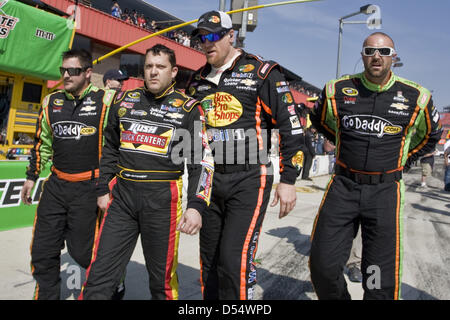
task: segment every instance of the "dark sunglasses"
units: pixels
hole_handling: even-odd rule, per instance
[[[70,77],[71,76],[79,76],[81,73],[82,72],[86,71],[89,67],[77,68],[68,68],[60,67],[60,72],[63,77],[66,71],[67,71]]]
[[[379,52],[380,56],[392,56],[394,53],[395,55],[395,50],[393,48],[389,47],[382,47],[378,48],[372,47],[363,47],[363,55],[366,56],[374,56],[377,50]]]
[[[210,42],[214,42],[218,41],[224,37],[229,31],[230,30],[223,30],[218,32],[217,32],[199,36],[201,43],[205,43],[207,39]]]

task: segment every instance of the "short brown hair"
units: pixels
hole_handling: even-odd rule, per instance
[[[160,55],[162,51],[163,54],[164,53],[169,56],[169,61],[172,67],[176,66],[176,58],[174,50],[171,49],[161,44],[157,44],[152,47],[148,49],[147,50],[145,56],[150,52],[154,55]]]
[[[83,49],[71,49],[62,53],[62,59],[64,60],[75,57],[78,58],[82,68],[91,68],[93,67],[92,60],[92,55],[87,50]]]

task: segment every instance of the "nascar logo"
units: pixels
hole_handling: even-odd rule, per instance
[[[350,96],[357,96],[359,93],[356,89],[348,87],[344,88],[343,87],[342,91],[345,95]]]
[[[365,115],[355,115],[351,116],[344,116],[342,119],[342,123],[343,127],[352,131],[365,135],[369,135],[376,136],[381,139],[384,135],[395,135],[400,133],[404,129],[400,126],[395,125],[383,118],[375,116]]]

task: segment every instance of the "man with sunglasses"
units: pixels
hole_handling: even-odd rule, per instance
[[[296,205],[295,181],[298,174],[297,166],[301,167],[303,163],[303,153],[300,149],[303,145],[303,129],[295,111],[295,103],[280,67],[276,62],[266,60],[233,47],[235,36],[230,16],[221,11],[210,11],[201,16],[193,35],[199,38],[208,63],[195,73],[186,89],[196,100],[201,100],[206,116],[209,139],[214,152],[215,170],[211,203],[203,215],[203,226],[200,233],[201,279],[204,299],[252,299],[256,275],[255,258],[260,230],[269,201],[273,180],[272,167],[268,156],[270,148],[271,129],[278,128],[280,135],[280,182],[275,191],[275,197],[270,206],[280,205],[279,218],[285,217]]]
[[[402,177],[403,170],[419,157],[433,150],[442,133],[438,112],[434,106],[430,91],[411,81],[399,77],[390,70],[396,54],[393,40],[385,33],[375,32],[365,39],[361,53],[365,69],[362,73],[340,78],[327,83],[313,109],[311,120],[314,126],[336,145],[336,162],[335,171],[327,187],[316,218],[311,237],[310,269],[312,282],[319,299],[351,299],[343,274],[343,268],[348,258],[354,237],[361,225],[362,245],[361,271],[363,276],[364,299],[400,299],[401,293],[403,203],[405,186]]]
[[[82,268],[87,268],[90,262],[97,224],[100,216],[97,209],[96,185],[99,173],[99,162],[103,137],[109,106],[113,99],[114,91],[105,91],[94,86],[90,83],[92,71],[92,55],[84,50],[69,50],[63,54],[61,72],[63,78],[64,89],[50,94],[43,99],[36,128],[35,143],[26,173],[27,179],[21,192],[21,199],[27,205],[31,204],[30,193],[43,168],[50,160],[52,161],[51,174],[44,184],[35,219],[31,247],[31,262],[32,274],[36,281],[34,299],[60,299],[60,255],[65,241],[70,255]]]

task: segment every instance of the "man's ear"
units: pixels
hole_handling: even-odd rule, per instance
[[[234,38],[235,32],[232,28],[229,34],[230,39],[230,43],[234,43]]]
[[[178,67],[176,66],[175,65],[172,69],[172,79],[175,79],[178,72]]]

